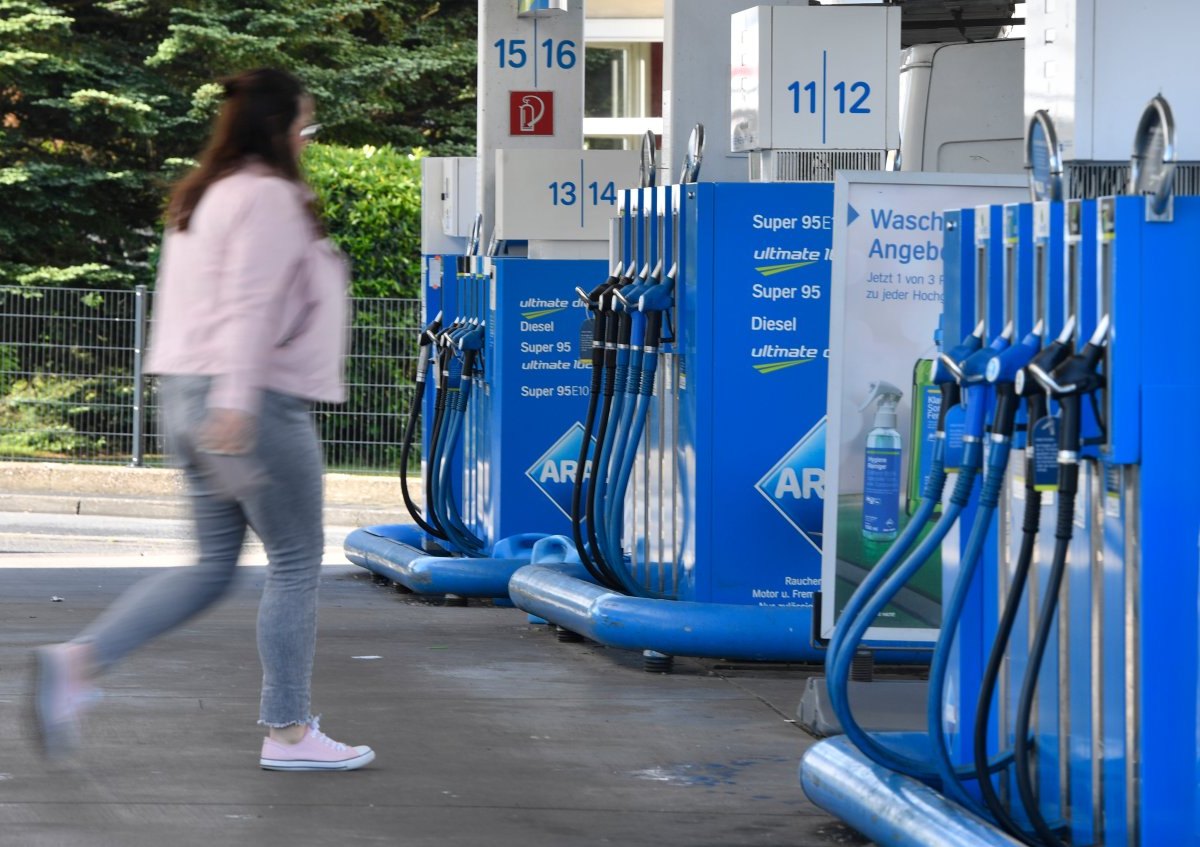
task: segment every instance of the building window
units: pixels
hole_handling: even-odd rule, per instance
[[[662,132],[662,42],[644,41],[615,42],[604,41],[586,44],[584,124],[585,146],[590,149],[637,149],[645,132],[650,130],[660,137]]]

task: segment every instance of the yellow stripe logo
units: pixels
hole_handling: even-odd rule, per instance
[[[814,261],[804,261],[802,262],[793,262],[780,264],[759,266],[754,269],[764,276],[771,276],[804,267],[817,263]]]
[[[550,315],[559,312],[566,310],[562,308],[552,308],[548,309],[538,310],[521,313],[523,318],[527,320],[532,320]]]
[[[814,360],[805,358],[806,359],[792,359],[754,365],[754,369],[762,374],[770,374],[792,367],[805,364]]]

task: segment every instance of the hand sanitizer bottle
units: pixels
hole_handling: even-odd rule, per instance
[[[872,383],[868,397],[859,410],[865,410],[874,401],[878,402],[872,429],[867,433],[865,461],[863,503],[863,538],[873,541],[890,541],[897,537],[899,530],[899,514],[901,490],[902,440],[897,428],[897,407],[903,395],[900,389],[888,382],[881,381]]]

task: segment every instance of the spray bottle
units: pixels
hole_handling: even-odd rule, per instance
[[[872,541],[891,541],[897,537],[899,530],[899,507],[901,491],[902,440],[897,428],[897,407],[903,395],[901,389],[885,381],[871,383],[868,397],[858,410],[865,411],[873,401],[878,401],[873,427],[867,435],[865,461],[863,503],[863,538]]]

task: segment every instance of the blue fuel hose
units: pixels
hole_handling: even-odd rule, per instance
[[[452,478],[453,460],[457,452],[474,371],[474,363],[478,350],[482,345],[482,328],[468,324],[457,324],[442,336],[445,365],[443,369],[445,408],[437,436],[437,445],[435,483],[432,500],[433,512],[437,525],[443,528],[452,547],[466,557],[480,557],[486,545],[463,524],[454,494]],[[453,346],[462,345],[468,337],[470,345],[465,350],[461,365],[453,352]]]
[[[1011,446],[1011,435],[997,436],[993,437],[976,515],[965,550],[960,570],[951,599],[942,619],[942,633],[937,643],[931,663],[928,691],[928,726],[933,761],[942,783],[943,792],[965,807],[981,815],[986,814],[980,804],[964,790],[959,780],[960,773],[971,779],[977,775],[973,765],[958,768],[953,764],[945,737],[942,719],[946,677],[953,644],[975,573],[978,568],[1002,490]]]
[[[1033,562],[1040,526],[1042,492],[1036,486],[1035,459],[1032,446],[1027,444],[1025,455],[1025,505],[1020,548],[979,689],[973,726],[973,759],[976,765],[976,781],[982,798],[993,819],[1007,832],[1027,844],[1037,843],[1017,822],[1002,801],[986,770],[988,759],[988,734],[992,710],[992,702],[1001,669]],[[1026,401],[1026,418],[1030,429],[1048,413],[1047,394],[1035,379],[1028,378],[1027,366],[1034,364],[1044,369],[1053,370],[1066,358],[1073,346],[1074,318],[1070,318],[1057,339],[1030,358],[1001,356],[995,374],[989,373],[989,380],[1005,383]]]
[[[1020,402],[1015,386],[1017,375],[1040,351],[1042,324],[1039,320],[1039,324],[1018,343],[989,358],[986,363],[985,376],[995,397],[995,408],[991,428],[991,444],[975,519],[965,547],[960,570],[950,602],[943,615],[942,631],[931,661],[927,712],[931,754],[940,776],[944,792],[965,807],[986,816],[983,807],[965,791],[960,781],[961,769],[953,764],[945,736],[942,717],[946,678],[953,644],[975,574],[978,569],[1003,489]],[[969,778],[988,780],[986,758],[982,776],[978,770],[964,775]],[[982,410],[974,408],[967,429],[978,426],[976,417]],[[969,394],[979,389],[968,388]]]
[[[982,327],[977,327],[975,333],[958,348],[939,358],[961,383],[968,383],[964,406],[968,412],[963,457],[957,482],[949,504],[931,532],[900,565],[896,564],[927,522],[944,482],[944,460],[940,480],[930,476],[929,483],[938,482],[938,492],[928,487],[921,506],[908,527],[853,597],[854,617],[845,614],[837,627],[846,633],[834,644],[827,660],[828,687],[831,703],[846,735],[866,755],[878,764],[923,779],[939,779],[938,766],[891,750],[864,730],[854,717],[847,693],[852,657],[869,628],[891,600],[937,550],[969,502],[982,461],[982,437],[990,388],[983,383],[988,362],[1009,347],[1010,327],[986,349],[979,349],[978,337]],[[963,766],[960,773],[969,777],[974,768]],[[959,358],[965,346],[967,355]]]
[[[625,565],[621,542],[623,535],[624,501],[651,404],[656,375],[664,312],[673,305],[675,271],[673,267],[664,280],[633,288],[623,298],[629,307],[637,306],[632,315],[635,322],[631,334],[631,363],[636,359],[636,368],[631,365],[627,379],[623,409],[628,423],[622,422],[620,460],[610,464],[607,490],[608,504],[605,531],[609,560],[617,563],[618,577],[625,593],[639,597],[656,598],[666,596],[637,584]],[[658,278],[662,268],[656,267],[653,277]]]
[[[641,386],[645,383],[647,351],[652,347],[656,350],[658,341],[656,336],[652,345],[648,338],[650,319],[646,310],[642,308],[646,293],[661,285],[661,267],[656,267],[650,277],[618,294],[630,315],[629,366],[624,385],[618,384],[623,393],[621,415],[614,441],[613,456],[609,466],[606,484],[605,540],[607,553],[611,561],[624,563],[621,545],[623,534],[625,497],[629,478],[635,461],[648,407],[640,402]],[[650,385],[653,386],[653,372],[650,373]]]
[[[431,360],[432,344],[441,329],[441,312],[420,333],[413,396],[405,428],[399,464],[402,499],[408,512],[418,526],[427,534],[440,540],[447,540],[444,530],[435,523],[428,522],[434,517],[428,510],[423,514],[414,501],[408,487],[408,466],[414,443],[417,423],[420,419],[427,388],[427,374]],[[428,479],[424,479],[424,490],[428,492]]]
[[[476,537],[464,524],[455,500],[452,478],[453,459],[456,454],[462,429],[467,392],[461,387],[452,391],[449,399],[450,411],[447,422],[446,445],[440,457],[438,498],[439,510],[439,520],[446,529],[452,543],[462,555],[469,557],[483,556],[484,542]]]
[[[828,681],[832,704],[846,736],[866,755],[881,766],[925,780],[937,779],[939,775],[936,767],[927,762],[916,760],[886,747],[858,724],[848,704],[848,683],[851,661],[854,651],[870,627],[892,599],[938,549],[969,501],[981,463],[983,445],[976,441],[966,443],[958,479],[949,503],[931,532],[887,579],[871,597],[857,617],[850,623],[844,641],[834,658]]]
[[[899,564],[926,526],[940,502],[947,477],[945,469],[945,433],[939,430],[936,434],[931,453],[931,467],[919,505],[905,528],[855,591],[841,613],[841,625],[835,627],[827,647],[826,660],[827,672],[832,680],[834,661],[844,651],[846,627],[860,616],[871,598]],[[830,686],[830,696],[835,709],[839,708],[841,690],[836,686]]]
[[[1037,685],[1055,616],[1073,534],[1074,509],[1079,477],[1079,452],[1082,442],[1081,423],[1082,396],[1093,395],[1105,385],[1105,379],[1097,372],[1108,340],[1109,317],[1105,314],[1091,338],[1080,353],[1065,360],[1049,374],[1042,367],[1030,366],[1029,371],[1059,403],[1061,418],[1059,437],[1058,492],[1059,496],[1054,555],[1016,710],[1014,746],[1015,775],[1019,797],[1034,829],[1043,844],[1061,847],[1065,842],[1043,816],[1031,776],[1029,733]]]
[[[586,501],[585,517],[587,528],[587,554],[605,577],[605,581],[617,586],[624,585],[615,563],[609,561],[601,544],[601,528],[597,526],[598,519],[603,513],[605,479],[604,462],[611,447],[609,427],[612,417],[616,384],[617,345],[621,332],[619,316],[613,309],[615,295],[611,290],[600,302],[600,308],[607,312],[605,329],[603,395],[596,437],[596,452],[593,459]],[[631,281],[626,277],[625,284]]]
[[[635,341],[644,335],[645,317],[630,308],[630,304],[623,292],[618,298],[623,308],[621,335],[618,343],[617,366],[615,377],[614,403],[611,412],[616,421],[616,428],[612,428],[607,460],[602,470],[603,494],[602,529],[597,532],[604,547],[604,554],[611,567],[623,569],[620,524],[623,518],[624,504],[623,491],[618,491],[616,482],[628,445],[627,441],[634,410],[634,403],[629,391],[630,381],[640,381],[641,357],[640,342],[635,348]],[[644,278],[626,291],[635,291],[645,285]]]
[[[572,490],[571,510],[572,536],[582,564],[597,583],[610,589],[619,590],[619,585],[608,573],[602,562],[590,552],[584,529],[587,518],[587,507],[585,503],[585,485],[588,489],[587,504],[591,503],[590,490],[595,484],[594,475],[590,473],[593,436],[603,388],[605,365],[605,345],[608,315],[601,305],[621,279],[621,266],[617,265],[606,281],[589,293],[577,288],[593,318],[591,361],[592,372],[587,413],[584,421],[581,443]]]

